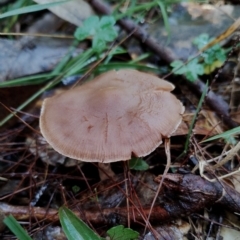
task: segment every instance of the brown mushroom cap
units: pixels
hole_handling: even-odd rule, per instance
[[[133,70],[121,70],[117,71],[111,71],[103,74],[83,85],[70,90],[66,92],[44,100],[41,112],[40,121],[40,128],[42,133],[45,138],[55,150],[66,156],[84,161],[105,163],[130,159],[133,153],[136,156],[146,156],[158,147],[162,142],[162,137],[170,137],[181,122],[184,108],[181,102],[170,92],[174,89],[174,85],[153,75]]]

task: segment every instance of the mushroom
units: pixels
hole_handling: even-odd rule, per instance
[[[174,85],[151,74],[142,72],[135,70],[128,70],[124,69],[117,71],[113,70],[100,75],[93,80],[55,96],[45,99],[42,106],[40,120],[40,128],[44,137],[56,151],[66,156],[76,159],[89,162],[99,162],[106,163],[130,159],[132,155],[140,157],[147,155],[157,148],[162,142],[163,138],[169,138],[177,128],[181,122],[184,109],[182,103],[170,92],[174,89]]]

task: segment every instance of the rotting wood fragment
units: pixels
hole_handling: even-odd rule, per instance
[[[181,175],[179,174],[168,174],[164,179],[164,186],[168,189],[169,193],[169,198],[171,195],[174,199],[172,200],[179,205],[174,206],[174,211],[178,210],[178,214],[189,214],[198,211],[203,208],[212,206],[216,204],[220,205],[230,211],[235,212],[240,212],[240,193],[235,190],[225,183],[220,181],[210,182],[199,176],[192,174]],[[161,175],[155,179],[158,183],[161,179]],[[169,207],[172,205],[168,205],[168,210],[170,214],[173,211]]]

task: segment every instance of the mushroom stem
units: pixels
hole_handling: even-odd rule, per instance
[[[112,171],[111,166],[111,164],[110,163],[106,164],[107,163],[100,163],[99,161],[98,165],[99,169],[99,176],[101,180],[102,181],[103,181],[110,178],[115,178],[113,177],[117,175]]]

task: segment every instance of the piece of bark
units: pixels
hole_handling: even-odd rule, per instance
[[[201,209],[212,206],[216,204],[221,206],[226,209],[232,212],[240,212],[240,193],[225,183],[217,180],[212,182],[208,181],[200,176],[192,174],[187,174],[183,175],[179,174],[167,174],[166,178],[164,178],[164,184],[167,188],[169,192],[169,196],[173,195],[174,199],[178,205],[178,210],[179,214],[183,213],[187,215],[191,213],[196,212]],[[159,183],[161,176],[155,179]],[[169,207],[168,212],[173,212]],[[176,211],[176,204],[174,207]],[[176,201],[177,197],[178,201]]]

